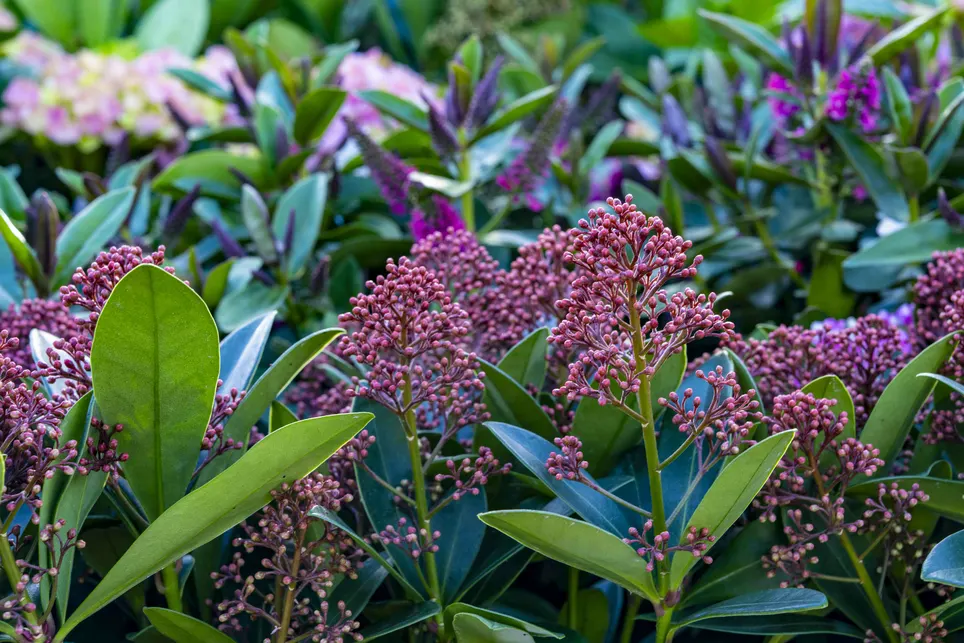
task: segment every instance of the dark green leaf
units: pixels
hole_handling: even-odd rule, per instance
[[[502,130],[547,105],[551,102],[557,90],[556,86],[550,85],[531,92],[517,99],[491,117],[488,123],[474,135],[473,142],[479,141],[489,135]]]
[[[48,286],[44,271],[34,251],[28,244],[19,230],[4,212],[0,210],[0,233],[5,241],[17,263],[34,285],[36,289],[42,293],[46,293]]]
[[[757,636],[779,637],[781,635],[794,635],[827,634],[864,640],[866,633],[848,623],[824,617],[810,616],[781,615],[783,616],[709,619],[687,626],[693,629]]]
[[[390,617],[383,619],[360,631],[364,641],[370,641],[426,620],[437,615],[442,610],[437,603],[428,601],[417,604]]]
[[[484,380],[485,386],[484,400],[493,421],[524,427],[537,435],[550,440],[558,435],[551,421],[539,404],[525,389],[506,373],[494,365],[484,360],[480,360],[486,376]]]
[[[545,379],[548,329],[541,328],[534,331],[510,349],[497,366],[517,383],[524,387],[530,386],[541,387]]]
[[[956,95],[942,112],[925,141],[924,148],[930,182],[936,181],[950,160],[964,130],[964,88],[956,87],[958,91]]]
[[[759,25],[735,17],[703,10],[698,10],[699,15],[710,24],[712,28],[732,43],[759,57],[768,65],[785,75],[793,75],[793,64],[786,50],[775,37]]]
[[[807,611],[824,608],[828,604],[825,596],[819,592],[807,589],[785,588],[787,589],[773,589],[742,595],[702,609],[694,613],[681,617],[677,624],[680,628],[708,618],[759,616]]]
[[[249,387],[256,370],[260,362],[276,316],[275,313],[269,313],[252,321],[231,333],[220,343],[220,367],[219,378],[222,382],[218,392],[227,393],[234,389],[245,392]]]
[[[187,68],[171,68],[166,72],[184,82],[189,87],[204,94],[223,102],[231,102],[233,99],[231,91],[223,87],[206,76],[194,70]]]
[[[881,212],[889,218],[899,221],[907,221],[909,217],[909,209],[905,196],[894,181],[887,174],[884,159],[879,150],[844,126],[835,124],[826,124],[827,129],[860,177],[863,184]]]
[[[452,632],[454,619],[460,614],[472,614],[486,619],[494,623],[498,623],[524,631],[534,636],[554,638],[559,639],[564,637],[559,634],[507,614],[459,602],[447,606],[443,613],[443,617],[446,631]]]
[[[486,511],[488,505],[484,488],[478,495],[468,494],[457,501],[452,501],[441,509],[432,518],[432,526],[440,531],[441,535],[436,541],[440,551],[435,554],[443,600],[446,604],[455,598],[464,580],[468,577],[480,548],[485,531],[484,525],[477,519],[478,515]]]

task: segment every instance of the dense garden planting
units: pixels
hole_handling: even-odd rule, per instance
[[[785,641],[948,642],[964,636],[964,327],[964,8],[955,2],[490,0],[6,0],[0,3],[0,560],[0,640],[21,643],[341,643],[376,640],[427,643]]]

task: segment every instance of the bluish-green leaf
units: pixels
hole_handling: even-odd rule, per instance
[[[135,188],[130,187],[110,192],[98,197],[68,222],[57,238],[56,249],[58,259],[53,281],[54,286],[66,283],[76,268],[86,266],[118,232],[126,219],[133,203]]]
[[[698,11],[699,15],[710,24],[712,28],[732,43],[763,60],[766,64],[785,75],[793,75],[793,64],[787,51],[773,35],[761,26],[733,16],[701,10]]]
[[[917,17],[891,31],[871,46],[864,55],[872,61],[875,67],[879,67],[888,62],[907,48],[915,46],[918,40],[928,31],[937,28],[947,10],[945,5]]]
[[[905,196],[897,183],[888,176],[884,159],[879,150],[846,127],[835,124],[827,124],[826,127],[837,144],[841,148],[851,165],[860,177],[862,183],[881,212],[890,219],[906,222],[909,218],[909,207]]]
[[[305,267],[309,260],[320,232],[328,194],[329,174],[316,173],[302,179],[286,191],[278,201],[272,223],[274,238],[280,240],[285,239],[290,217],[294,212],[294,232],[290,247],[285,250],[286,272],[291,277],[298,275]]]
[[[231,333],[220,343],[220,366],[219,379],[223,381],[218,391],[223,394],[235,389],[239,391],[247,391],[259,364],[269,337],[276,315],[272,312],[254,320]]]
[[[545,379],[548,329],[541,328],[534,331],[515,345],[507,352],[497,366],[517,383],[524,387],[533,386],[541,388]]]
[[[926,557],[921,570],[921,579],[928,582],[957,587],[964,587],[964,530],[949,536],[936,545]]]
[[[688,615],[683,615],[676,624],[681,627],[710,618],[760,616],[816,610],[827,606],[827,599],[822,593],[808,589],[787,588],[785,589],[773,589],[745,594],[702,609]]]

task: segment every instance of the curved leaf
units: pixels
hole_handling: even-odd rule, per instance
[[[343,104],[347,94],[344,90],[334,87],[321,87],[311,91],[300,100],[296,110],[293,131],[295,139],[299,144],[305,146],[322,135]]]
[[[523,387],[530,385],[540,388],[545,381],[548,328],[539,328],[520,341],[508,351],[498,364],[498,368]]]
[[[66,284],[77,267],[86,267],[90,262],[118,232],[125,221],[131,209],[136,191],[132,186],[106,193],[96,199],[67,222],[57,238],[56,245],[57,263],[53,278],[53,286]]]
[[[906,49],[915,45],[920,37],[928,31],[937,27],[947,10],[947,6],[942,6],[907,22],[890,32],[870,47],[864,55],[874,62],[874,66],[878,67],[886,63]]]
[[[761,26],[733,16],[702,10],[698,10],[699,15],[709,23],[711,27],[737,46],[747,50],[747,52],[759,56],[764,62],[784,75],[793,75],[793,63],[785,49],[773,35]]]
[[[908,203],[897,183],[888,176],[884,159],[879,150],[844,126],[835,124],[827,124],[826,128],[842,150],[880,211],[889,218],[899,221],[908,221],[910,216]]]
[[[48,288],[47,278],[36,254],[6,213],[0,210],[0,236],[2,236],[15,260],[39,292],[46,293]]]
[[[946,538],[936,545],[926,557],[921,570],[921,579],[925,581],[958,587],[964,587],[964,530]]]
[[[150,6],[138,23],[135,36],[141,49],[147,51],[164,48],[171,48],[188,57],[195,57],[203,45],[210,20],[210,0],[159,0]]]
[[[153,626],[162,634],[176,643],[232,643],[233,639],[223,632],[201,621],[180,612],[156,607],[145,608],[144,613]]]
[[[689,615],[683,616],[676,625],[681,627],[710,618],[756,616],[779,614],[814,610],[827,607],[828,603],[826,597],[818,591],[807,589],[785,588],[787,589],[773,589],[742,595],[705,608]]]
[[[367,424],[373,417],[369,414],[343,414],[303,420],[266,436],[230,467],[210,482],[181,499],[166,511],[145,530],[80,605],[58,632],[55,642],[62,643],[77,625],[137,584],[199,546],[217,537],[263,507],[271,500],[271,492],[286,481],[299,479],[312,472]]]
[[[287,274],[293,277],[302,271],[310,258],[320,232],[328,194],[329,174],[317,173],[301,179],[285,192],[278,201],[275,211],[272,228],[275,239],[281,240],[285,238],[291,214],[294,215],[294,224],[290,247],[285,249]]]
[[[249,387],[259,364],[277,313],[271,312],[232,332],[220,343],[220,367],[219,378],[222,382],[218,393],[230,392],[233,388],[243,392]]]

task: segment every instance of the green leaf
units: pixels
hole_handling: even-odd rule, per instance
[[[427,601],[414,605],[408,609],[402,611],[387,618],[382,619],[370,626],[359,631],[364,641],[370,641],[426,620],[437,615],[442,610],[436,602]]]
[[[597,53],[606,43],[606,38],[602,36],[598,36],[584,42],[575,48],[568,56],[563,64],[562,73],[562,79],[564,80],[570,77],[581,65],[585,63]]]
[[[483,62],[483,49],[482,44],[478,36],[474,34],[465,40],[459,48],[457,54],[462,63],[470,72],[472,77],[473,83],[477,83],[481,75]]]
[[[255,319],[266,314],[280,310],[284,305],[290,293],[289,286],[277,285],[269,286],[258,280],[253,280],[237,290],[230,292],[221,300],[215,313],[215,318],[219,327],[225,332],[230,332]]]
[[[235,388],[239,391],[245,391],[249,388],[251,381],[260,362],[276,316],[273,312],[252,321],[228,335],[220,344],[220,365],[219,378],[222,382],[218,392],[226,393]]]
[[[258,253],[265,262],[274,263],[278,258],[275,240],[269,227],[269,215],[267,206],[258,191],[250,185],[245,184],[242,188],[241,211],[243,222],[250,234]]]
[[[302,179],[296,183],[283,194],[276,205],[272,228],[275,239],[281,240],[285,238],[290,216],[294,212],[294,233],[290,247],[286,249],[286,271],[289,277],[295,277],[303,270],[310,258],[320,232],[328,194],[329,174],[316,173]]]
[[[273,432],[298,420],[295,414],[286,406],[280,402],[276,401],[272,401],[269,411],[269,418],[268,422],[269,428],[269,432]]]
[[[616,583],[628,590],[651,600],[658,600],[651,572],[646,571],[646,564],[635,552],[618,537],[588,523],[542,511],[515,510],[489,512],[480,515],[479,519],[531,549],[549,558]]]
[[[548,329],[542,327],[532,332],[509,350],[497,366],[517,383],[524,387],[531,385],[540,389],[545,379]]]
[[[231,102],[233,98],[231,91],[223,87],[206,76],[194,70],[187,68],[173,68],[167,70],[167,73],[179,79],[189,87],[197,91],[223,102]]]
[[[585,484],[568,480],[559,480],[548,473],[545,464],[550,454],[559,450],[552,443],[522,428],[496,422],[488,422],[484,425],[488,428],[520,463],[527,468],[564,503],[589,522],[614,534],[621,535],[626,533],[630,525],[619,505],[598,493]],[[591,483],[596,484],[591,475],[587,473],[586,476]]]
[[[759,57],[764,63],[785,75],[793,75],[793,64],[786,50],[774,36],[761,26],[735,17],[703,10],[698,10],[699,15],[709,23],[711,27],[732,43]]]
[[[936,9],[907,22],[887,34],[868,49],[864,56],[872,60],[875,67],[880,67],[909,47],[915,46],[916,42],[927,32],[937,27],[947,10],[947,6]]]
[[[144,613],[153,626],[162,634],[176,643],[233,643],[233,639],[221,631],[203,622],[183,613],[167,609],[155,607],[144,608]]]
[[[815,253],[815,262],[807,294],[807,305],[821,310],[831,317],[838,318],[846,318],[852,310],[855,300],[855,294],[846,289],[843,278],[844,271],[843,262],[850,256],[848,252],[827,247],[818,247]]]
[[[620,119],[609,123],[601,128],[596,134],[586,149],[579,161],[580,173],[584,176],[588,176],[589,172],[603,161],[608,151],[616,140],[621,134],[624,124]]]
[[[39,292],[44,294],[48,291],[47,279],[34,250],[30,247],[21,233],[9,218],[6,213],[0,210],[0,233],[10,250],[16,262],[24,272]]]
[[[487,508],[487,497],[484,489],[478,494],[469,494],[444,506],[432,519],[432,525],[440,530],[441,536],[436,542],[440,550],[435,555],[443,601],[447,603],[455,598],[464,580],[468,577],[480,548],[485,532],[485,526],[476,519],[478,515],[485,512]]]
[[[13,0],[15,4],[28,20],[34,24],[46,35],[61,43],[71,43],[74,38],[74,27],[76,15],[74,3],[69,0]]]
[[[908,94],[902,82],[890,67],[883,67],[884,82],[886,87],[888,108],[890,117],[899,135],[899,139],[902,144],[907,144],[910,140],[914,123],[913,107]]]
[[[428,122],[427,113],[424,109],[413,103],[385,91],[379,90],[365,90],[357,93],[358,97],[367,102],[380,112],[404,124],[422,131],[428,132]]]
[[[884,159],[879,150],[847,128],[836,124],[827,124],[826,127],[851,164],[880,211],[889,218],[899,221],[907,221],[909,217],[909,207],[905,197],[895,181],[888,176]]]
[[[782,616],[708,619],[689,625],[693,629],[757,636],[765,636],[774,637],[770,640],[780,640],[781,635],[829,634],[863,640],[866,636],[865,632],[848,623],[818,616],[805,616],[783,615]]]
[[[925,141],[923,149],[926,154],[928,173],[931,182],[936,181],[950,160],[964,129],[964,89],[958,88],[958,93],[942,112]]]
[[[951,535],[939,542],[926,557],[921,570],[921,577],[923,581],[958,587],[964,587],[964,530]]]
[[[368,540],[358,534],[336,514],[323,507],[318,506],[311,509],[309,515],[330,524],[344,532],[364,551],[378,564],[385,568],[404,590],[409,598],[415,600],[424,600],[420,592],[414,587],[372,546]]]
[[[78,0],[77,5],[77,13],[78,29],[83,42],[89,47],[94,48],[120,37],[122,34],[130,4],[113,0]]]
[[[299,341],[282,354],[253,385],[225,425],[224,436],[239,442],[247,443],[249,431],[269,407],[271,403],[310,362],[315,359],[328,344],[344,331],[340,329],[328,329],[315,332]],[[208,465],[200,475],[199,484],[204,484],[238,457],[238,451],[232,451],[219,456]]]
[[[905,440],[914,423],[915,416],[933,390],[936,383],[933,379],[917,377],[922,373],[937,373],[950,357],[958,343],[956,333],[951,333],[926,348],[901,370],[885,388],[874,407],[860,436],[861,442],[871,444],[880,451],[880,458],[887,464],[892,463],[902,448]],[[887,468],[881,467],[880,474]]]
[[[870,481],[854,485],[848,490],[848,494],[852,493],[855,498],[876,497],[878,490],[878,484],[897,484],[902,488],[909,489],[911,485],[917,484],[923,492],[928,495],[928,500],[919,503],[924,507],[938,514],[949,518],[957,522],[964,522],[964,505],[961,501],[964,496],[964,482],[935,476],[935,467],[931,467],[930,475],[911,475],[876,478]],[[947,467],[947,462],[939,461],[936,466]]]
[[[155,519],[184,495],[192,476],[213,404],[219,369],[218,331],[205,304],[189,286],[157,266],[143,263],[126,275],[113,290],[98,319],[90,358],[94,392],[101,417],[106,424],[122,424],[125,430],[118,435],[119,449],[132,455],[124,465],[125,476],[150,520]]]
[[[210,19],[210,0],[159,0],[150,6],[139,22],[135,31],[135,37],[141,49],[145,51],[164,48],[172,48],[188,57],[192,58],[198,54],[204,42]]]
[[[936,161],[937,155],[930,159],[917,148],[910,147],[906,148],[892,148],[891,152],[895,159],[902,185],[909,194],[919,194],[927,185],[929,181],[928,177],[930,172],[928,168],[929,161]]]
[[[458,181],[445,177],[416,171],[409,174],[407,179],[411,182],[428,190],[440,193],[453,199],[458,198],[467,193],[473,186],[472,181]]]
[[[240,156],[220,149],[210,149],[195,152],[182,156],[169,165],[154,179],[153,187],[158,190],[177,188],[186,185],[193,186],[194,183],[201,183],[203,194],[210,194],[209,184],[223,185],[231,189],[240,189],[239,179],[229,171],[233,168],[243,173],[253,181],[257,187],[266,184],[265,168],[260,157]]]
[[[93,471],[85,475],[76,474],[70,477],[63,492],[57,500],[57,508],[54,516],[54,520],[63,520],[63,530],[74,529],[79,533],[105,486],[108,478],[108,473],[101,471]],[[71,581],[75,557],[78,550],[72,547],[65,552],[61,560],[57,586],[56,599],[57,612],[61,621],[67,619],[67,610],[71,588]]]
[[[230,258],[214,267],[207,276],[204,282],[202,290],[202,297],[211,310],[217,307],[225,293],[228,283],[229,274],[234,263],[234,259]]]
[[[824,608],[828,605],[826,597],[816,590],[788,588],[766,590],[743,595],[719,603],[682,617],[677,624],[680,628],[708,618],[759,616],[807,611]]]
[[[368,604],[372,596],[388,576],[388,571],[383,566],[367,564],[357,571],[357,578],[344,578],[329,594],[329,604],[337,605],[341,602],[345,603],[346,610],[350,610],[355,615],[360,614]]]
[[[501,48],[508,56],[525,69],[536,73],[540,73],[540,68],[538,64],[526,50],[524,46],[508,34],[503,32],[496,33],[496,38]]]
[[[530,643],[534,640],[531,635],[520,629],[500,623],[469,613],[462,613],[455,616],[453,620],[453,626],[456,640],[460,643]]]
[[[552,84],[533,91],[517,99],[492,116],[486,125],[476,132],[472,139],[473,143],[478,141],[493,133],[500,131],[549,104],[555,95],[558,88]]]
[[[706,528],[718,541],[750,504],[783,456],[795,435],[795,431],[785,431],[771,436],[742,452],[724,468],[708,491],[691,517],[684,533],[691,527]],[[673,588],[679,588],[685,577],[698,560],[690,552],[678,552],[673,555],[671,566],[671,584]]]
[[[53,285],[57,286],[67,283],[76,268],[81,267],[86,268],[90,262],[103,248],[108,241],[116,236],[129,213],[135,196],[135,188],[130,187],[106,193],[93,201],[69,221],[59,235],[56,242],[57,264],[53,279]]]
[[[484,400],[493,421],[520,426],[548,440],[557,437],[558,433],[547,415],[536,400],[509,375],[496,366],[484,360],[480,360],[485,376],[484,382],[485,386]]]
[[[249,450],[234,464],[206,485],[196,489],[173,505],[148,527],[79,606],[57,634],[56,643],[62,643],[71,630],[117,597],[190,551],[217,537],[271,502],[271,492],[284,482],[299,479],[312,472],[367,424],[373,417],[369,414],[341,414],[303,420],[268,435]]]
[[[443,613],[445,629],[449,632],[453,631],[454,619],[460,614],[472,614],[490,621],[518,629],[535,636],[562,639],[562,635],[507,614],[459,602],[447,606]]]
[[[856,423],[854,403],[850,394],[843,382],[835,375],[826,375],[814,380],[803,387],[802,392],[813,394],[816,398],[833,399],[837,400],[837,404],[832,407],[833,414],[839,415],[842,411],[847,413],[848,420],[840,437],[840,441],[850,438],[856,438]]]
[[[964,245],[964,232],[950,226],[941,218],[916,222],[880,239],[876,243],[853,254],[843,262],[847,284],[852,288],[862,290],[859,280],[864,270],[876,271],[929,261],[934,252],[952,250]]]
[[[577,591],[577,596],[574,623],[573,629],[582,634],[588,643],[605,643],[610,626],[610,611],[609,602],[605,592],[597,587]],[[569,621],[570,602],[568,601],[560,608],[558,624],[565,627]],[[618,605],[615,609],[619,609]]]
[[[295,140],[300,144],[304,146],[322,136],[344,102],[347,94],[344,90],[333,87],[321,87],[311,91],[301,99],[296,110],[293,129]]]

